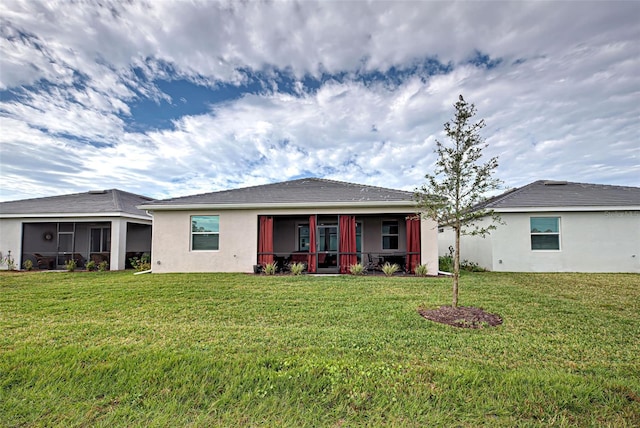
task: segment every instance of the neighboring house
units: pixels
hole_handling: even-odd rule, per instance
[[[499,213],[504,223],[485,237],[463,236],[461,240],[461,257],[492,271],[537,272],[623,272],[640,273],[640,188],[606,185],[574,183],[559,181],[537,181],[488,200],[483,206]],[[453,232],[449,227],[440,228],[439,239],[439,250],[441,255],[447,254],[454,241]]]
[[[93,260],[98,263],[108,261],[111,270],[124,269],[129,256],[138,256],[151,250],[151,229],[152,219],[150,215],[136,206],[150,201],[150,198],[113,189],[66,195],[5,202],[0,203],[0,251],[5,258],[9,250],[19,268],[28,259],[32,260],[34,267],[42,269],[61,269],[70,258],[75,259],[79,267],[83,267],[88,260]]]
[[[269,262],[276,261],[281,268],[285,263],[301,262],[306,264],[308,272],[327,273],[347,272],[350,265],[359,261],[372,267],[389,260],[411,270],[418,264],[426,264],[431,274],[437,273],[437,227],[432,221],[416,218],[416,205],[410,192],[314,178],[308,178],[284,182],[150,202],[138,206],[153,213],[152,268],[154,272],[252,272]]]

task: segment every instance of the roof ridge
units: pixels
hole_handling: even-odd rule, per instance
[[[490,207],[493,205],[508,199],[521,192],[527,188],[532,186],[537,183],[546,181],[544,180],[538,180],[520,187],[513,188],[506,191],[489,199],[483,203],[479,204],[481,208],[482,207]]]
[[[89,190],[82,192],[69,193],[57,195],[47,196],[41,196],[33,198],[20,199],[4,201],[0,201],[3,205],[5,203],[22,202],[44,200],[48,199],[64,197],[70,197],[83,195],[98,194],[105,194],[109,192],[114,193],[115,198],[115,192],[119,193],[118,197],[120,198],[120,195],[125,194],[144,199],[149,201],[153,201],[154,199],[147,196],[125,191],[118,189],[105,189],[103,190]]]
[[[72,196],[81,195],[87,193],[88,193],[88,191],[86,192],[79,192],[67,194],[54,195],[50,196],[41,196],[33,198],[20,199],[5,201],[0,202],[1,203],[19,202],[32,201],[54,198],[65,196]]]
[[[369,185],[349,182],[325,178],[315,177],[304,177],[296,179],[274,182],[250,186],[233,188],[221,190],[182,196],[178,196],[155,201],[170,201],[183,198],[201,197],[208,195],[250,190],[263,187],[296,183],[307,181],[320,182],[337,184],[354,188],[365,188],[381,190],[403,194],[408,194],[412,192],[402,190]]]
[[[151,200],[156,201],[168,201],[176,199],[184,198],[189,197],[198,197],[211,194],[228,192],[242,190],[251,189],[269,185],[276,184],[278,183],[264,183],[266,184],[261,184],[249,186],[233,188],[225,189],[199,193],[180,196],[171,197],[162,199]]]
[[[148,196],[126,191],[119,189],[114,189],[116,188],[112,189],[106,190],[109,191],[117,192],[119,197],[120,201],[122,200],[122,196],[125,195],[131,196],[144,199],[151,201],[155,199],[153,198]]]
[[[364,187],[381,190],[398,192],[401,193],[413,193],[413,192],[390,188],[365,184],[361,184],[332,179],[322,178],[311,177],[306,180],[311,179],[335,183],[337,184],[348,185],[352,187]],[[300,180],[305,180],[304,178]]]
[[[554,180],[546,179],[542,180],[537,180],[522,187],[541,183],[547,185],[572,185],[589,186],[610,188],[627,189],[640,189],[640,186],[617,185],[613,184],[588,183],[586,182],[577,182],[562,180]]]
[[[624,185],[604,184],[592,183],[572,182],[565,182],[568,184],[573,185],[592,186],[606,188],[628,189],[636,189],[634,190],[640,189],[640,186],[628,186]]]
[[[120,211],[122,210],[119,192],[117,189],[108,189],[107,192],[111,192],[114,205],[116,211]]]
[[[478,205],[475,209],[494,209],[499,210],[507,208],[556,207],[596,207],[619,206],[640,206],[640,187],[607,184],[585,183],[550,180],[538,180],[521,187],[506,192],[489,199]]]

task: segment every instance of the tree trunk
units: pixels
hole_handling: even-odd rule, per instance
[[[452,299],[452,307],[457,307],[458,303],[458,288],[459,282],[460,260],[460,227],[455,227],[455,239],[454,262],[453,282]]]

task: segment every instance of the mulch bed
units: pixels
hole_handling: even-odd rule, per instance
[[[461,307],[443,306],[436,309],[427,309],[419,308],[418,313],[423,317],[432,321],[457,327],[466,328],[478,329],[491,326],[497,326],[503,323],[502,318],[498,315],[485,312],[482,308],[472,307]]]

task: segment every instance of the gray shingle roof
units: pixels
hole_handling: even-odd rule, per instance
[[[623,207],[640,206],[640,187],[633,187],[579,183],[543,180],[539,180],[525,186],[512,190],[488,200],[483,206],[498,211],[502,209],[525,208],[576,207]]]
[[[151,201],[151,198],[114,189],[110,190],[92,191],[81,193],[4,202],[0,202],[0,215],[10,214],[15,215],[62,214],[94,214],[117,213],[148,217],[145,211],[137,208],[140,204]]]
[[[405,202],[410,203],[413,199],[413,193],[411,192],[317,178],[316,178],[306,178],[295,180],[196,195],[155,201],[144,205],[160,206],[211,205],[241,205],[303,203],[311,204],[316,203],[352,203],[356,204],[366,202]]]

